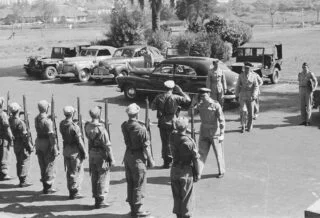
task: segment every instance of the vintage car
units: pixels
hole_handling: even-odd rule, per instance
[[[52,48],[51,56],[49,57],[31,56],[27,59],[27,64],[23,65],[26,72],[29,76],[38,76],[44,79],[54,79],[58,73],[62,70],[63,59],[67,57],[74,57],[78,55],[84,47],[88,47],[90,45],[88,44],[84,44],[80,45],[69,45],[57,46]]]
[[[133,45],[131,46],[121,47],[116,50],[111,58],[100,62],[98,66],[93,70],[91,77],[94,81],[99,82],[106,79],[111,80],[109,79],[114,79],[119,76],[129,75],[130,67],[144,68],[144,61],[143,50],[147,49],[150,53],[154,61],[155,65],[160,62],[164,60],[164,58],[160,52],[157,48],[151,46],[141,45]]]
[[[236,63],[232,64],[231,68],[234,72],[241,73],[243,69],[244,62],[251,62],[254,66],[254,71],[262,77],[270,78],[271,82],[274,84],[278,83],[279,80],[282,62],[282,43],[258,42],[252,42],[239,47],[236,52]]]
[[[206,82],[208,71],[214,59],[205,57],[194,57],[188,56],[186,57],[176,57],[164,60],[151,72],[131,72],[130,76],[121,77],[117,77],[118,91],[123,92],[126,99],[132,100],[137,98],[142,94],[157,94],[165,91],[164,82],[167,80],[173,80],[186,92],[191,95],[196,94],[199,88],[206,86]],[[230,70],[223,62],[219,61],[218,64],[221,70],[225,73],[227,85],[227,92],[225,96],[226,101],[235,99],[235,88],[238,78],[238,74]]]
[[[71,78],[76,78],[81,82],[87,82],[89,79],[91,74],[92,68],[93,70],[95,66],[97,66],[99,62],[107,59],[111,58],[116,48],[109,46],[91,46],[86,48],[81,51],[80,56],[71,58],[65,58],[63,62],[63,68],[61,72],[62,73],[59,73],[57,77],[58,77],[62,80],[67,81]]]

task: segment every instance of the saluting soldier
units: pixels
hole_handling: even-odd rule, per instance
[[[87,156],[82,138],[81,132],[79,127],[73,120],[74,112],[75,114],[75,109],[71,106],[66,106],[63,110],[66,119],[60,122],[60,132],[62,136],[63,140],[63,152],[64,160],[67,176],[67,184],[69,192],[69,198],[74,199],[80,196],[79,192],[81,188],[83,165],[83,161]]]
[[[213,60],[212,64],[209,70],[208,75],[206,82],[206,87],[210,89],[211,89],[210,97],[214,100],[218,101],[223,109],[224,99],[224,95],[227,89],[227,87],[225,75],[223,71],[219,68],[218,64],[218,60]]]
[[[10,180],[12,178],[8,175],[9,167],[9,160],[10,146],[12,146],[13,142],[13,136],[9,125],[8,116],[3,110],[3,106],[5,101],[3,97],[0,97],[0,181],[6,180]]]
[[[253,125],[253,120],[254,108],[253,108],[258,95],[258,85],[256,77],[256,73],[252,71],[251,67],[253,67],[252,63],[246,62],[244,65],[244,72],[243,72],[239,75],[236,87],[236,90],[235,90],[237,98],[239,98],[240,106],[241,129],[242,134],[245,130],[246,127],[248,132],[252,131]]]
[[[197,147],[195,141],[191,137],[187,135],[186,131],[188,126],[188,119],[184,117],[179,117],[176,121],[176,131],[172,134],[171,139],[171,146],[173,158],[173,164],[171,170],[171,186],[174,202],[173,213],[175,213],[178,218],[188,218],[192,216],[194,205],[194,193],[193,184],[200,179],[200,163],[199,161],[200,155],[198,152]]]
[[[34,145],[30,144],[30,140],[28,135],[27,128],[25,123],[19,116],[21,109],[20,105],[18,103],[14,102],[9,105],[9,110],[11,114],[11,116],[9,119],[10,128],[11,128],[14,138],[14,152],[16,156],[17,163],[16,164],[17,175],[19,179],[20,183],[19,184],[20,187],[27,187],[31,185],[33,185],[27,181],[27,180],[30,164],[31,153],[33,152],[33,146]]]
[[[145,189],[147,181],[147,161],[152,168],[155,164],[152,156],[150,146],[150,137],[148,133],[144,123],[138,121],[138,115],[140,108],[137,104],[133,103],[128,106],[126,110],[129,118],[127,122],[126,120],[121,126],[126,146],[126,150],[124,158],[125,170],[125,174],[127,182],[127,202],[129,203],[131,210],[131,216],[136,217],[142,217],[150,215],[150,211],[143,211],[142,208],[143,203],[143,199],[145,195]]]
[[[160,135],[162,143],[162,156],[164,163],[162,168],[170,168],[172,161],[172,155],[170,149],[169,142],[169,138],[171,134],[174,129],[174,122],[177,116],[177,112],[179,107],[183,105],[187,105],[191,103],[190,97],[185,93],[182,90],[178,85],[175,85],[174,81],[170,80],[163,83],[166,89],[166,92],[158,95],[153,101],[151,105],[151,110],[157,110],[158,126],[160,131]],[[173,94],[174,89],[179,94]]]
[[[206,88],[200,88],[199,91],[199,101],[195,108],[195,111],[199,112],[201,120],[199,143],[200,165],[200,175],[202,174],[209,150],[211,145],[212,145],[216,158],[219,172],[218,177],[219,178],[223,177],[225,173],[225,169],[224,150],[223,145],[225,126],[225,120],[222,108],[218,102],[214,100],[209,97],[210,89]]]
[[[302,123],[299,124],[302,125],[308,126],[310,125],[310,121],[312,108],[312,104],[313,92],[317,86],[318,83],[316,78],[314,74],[310,71],[307,63],[303,63],[302,66],[302,70],[298,75],[299,86],[300,102],[301,117]]]
[[[56,138],[55,134],[52,120],[48,116],[48,112],[50,105],[46,100],[40,100],[38,104],[39,115],[36,116],[35,121],[35,126],[37,134],[37,137],[35,141],[36,152],[41,172],[41,181],[43,184],[43,193],[46,194],[55,192],[57,191],[53,188],[53,184],[56,177],[56,159],[59,153],[55,148],[57,145]]]
[[[88,140],[89,152],[89,167],[91,175],[93,197],[95,198],[95,208],[98,209],[105,206],[109,206],[105,201],[105,192],[108,191],[109,179],[110,167],[114,165],[114,158],[111,145],[110,139],[107,131],[104,124],[100,122],[100,107],[94,107],[89,112],[92,119],[91,122],[85,122],[85,133]]]

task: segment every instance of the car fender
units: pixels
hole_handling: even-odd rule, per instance
[[[113,71],[118,74],[119,73],[124,70],[127,72],[128,72],[128,68],[127,68],[126,64],[123,64],[115,66]]]

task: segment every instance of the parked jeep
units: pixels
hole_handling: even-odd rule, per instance
[[[91,46],[86,48],[81,51],[80,56],[71,58],[65,58],[63,63],[63,67],[62,71],[57,77],[65,81],[69,80],[71,78],[76,78],[81,82],[87,82],[89,79],[93,68],[98,65],[99,62],[107,59],[111,58],[116,48],[109,46]]]
[[[258,42],[252,42],[239,47],[236,52],[236,63],[231,65],[232,70],[240,74],[243,70],[244,62],[251,62],[254,66],[253,70],[262,77],[270,78],[271,82],[274,84],[278,83],[279,80],[282,62],[282,43]]]
[[[28,63],[24,65],[24,68],[26,72],[29,76],[35,76],[40,77],[44,79],[54,79],[58,73],[62,70],[63,59],[66,57],[74,57],[78,55],[84,47],[86,47],[90,45],[88,44],[82,44],[84,45],[72,46],[66,46],[68,45],[53,47],[52,49],[51,56],[49,57],[32,56],[28,57],[27,62]]]

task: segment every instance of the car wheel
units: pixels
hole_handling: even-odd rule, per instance
[[[70,78],[68,77],[60,77],[61,80],[65,82],[69,82],[70,80]]]
[[[89,70],[85,69],[84,69],[80,70],[80,71],[78,75],[78,80],[81,82],[86,82],[88,81],[90,77]]]
[[[57,74],[57,72],[56,68],[52,66],[48,66],[43,73],[43,79],[51,80],[55,78]]]
[[[278,68],[274,68],[273,73],[270,77],[271,83],[276,84],[279,82],[280,73]]]
[[[124,89],[124,94],[126,99],[131,100],[135,100],[137,97],[137,93],[136,88],[132,85],[126,85]]]

